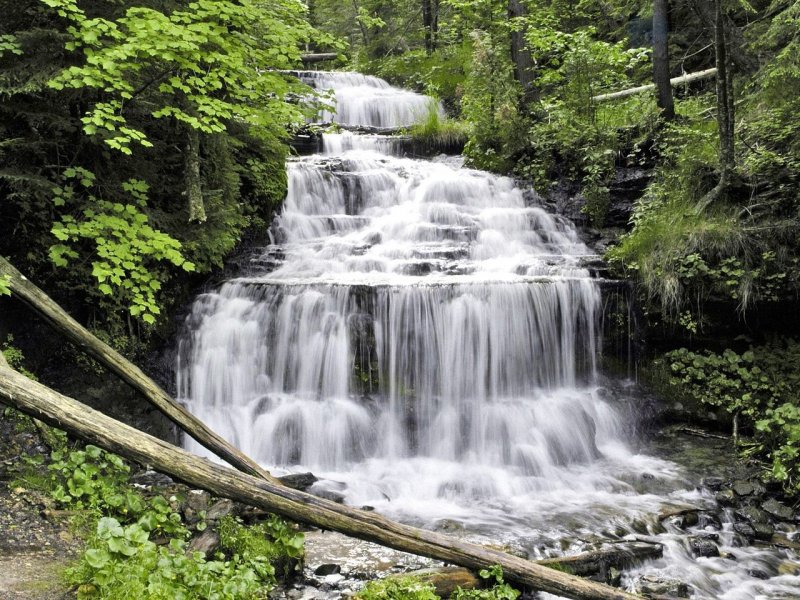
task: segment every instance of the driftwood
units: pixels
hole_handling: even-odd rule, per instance
[[[141,464],[149,464],[155,469],[194,486],[207,490],[219,496],[242,502],[292,519],[407,552],[429,557],[471,569],[478,569],[497,564],[503,568],[508,580],[522,586],[578,600],[633,600],[640,597],[602,584],[590,581],[495,550],[391,521],[377,514],[348,507],[208,461],[122,423],[27,378],[3,365],[0,369],[0,401],[97,445]]]
[[[598,95],[592,98],[592,102],[602,102],[614,100],[627,97],[656,89],[655,84],[647,84],[649,85],[640,86],[616,92]],[[674,87],[700,80],[707,79],[714,77],[718,71],[715,67],[707,70],[687,74],[670,79],[670,85]]]
[[[576,575],[605,577],[612,566],[621,569],[633,567],[647,560],[662,558],[663,546],[655,543],[635,542],[633,543],[615,543],[610,548],[587,552],[571,556],[539,560],[534,562],[541,565],[561,570]],[[481,581],[468,569],[457,567],[443,567],[419,570],[408,573],[389,576],[396,579],[410,575],[434,586],[437,595],[447,599],[456,588],[471,589],[481,586]]]
[[[0,256],[0,276],[7,275],[10,279],[8,284],[13,296],[28,305],[55,329],[122,379],[188,434],[209,450],[236,468],[276,484],[280,483],[253,460],[234,447],[173,399],[138,367],[93,335],[75,320],[46,294],[31,282],[6,260]]]
[[[331,60],[335,60],[339,55],[336,53],[309,53],[301,55],[301,61],[308,64],[313,63],[321,62]]]

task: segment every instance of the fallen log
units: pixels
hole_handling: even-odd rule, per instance
[[[339,55],[336,53],[309,53],[301,55],[301,61],[308,64],[313,63],[321,62],[331,60],[335,60]]]
[[[614,100],[627,97],[649,91],[655,90],[655,84],[649,84],[616,92],[598,95],[591,98],[593,102],[602,102]],[[717,69],[712,68],[706,70],[687,74],[670,79],[671,86],[674,87],[700,80],[712,78],[716,75]]]
[[[662,558],[663,548],[660,544],[644,542],[632,542],[630,543],[616,543],[607,548],[582,553],[577,555],[546,559],[537,561],[537,563],[542,565],[565,570],[570,573],[581,576],[596,575],[605,575],[611,566],[620,569],[629,568],[648,560]]]
[[[502,567],[508,580],[518,585],[578,600],[633,600],[639,597],[600,583],[593,582],[498,551],[436,533],[397,523],[372,512],[355,509],[249,475],[226,466],[213,463],[115,420],[76,401],[27,378],[8,367],[0,367],[0,401],[73,434],[89,442],[141,464],[146,464],[172,477],[215,494],[275,513],[291,519],[407,552],[436,559],[475,570],[496,564]]]
[[[0,256],[0,276],[5,275],[9,277],[8,285],[13,295],[30,307],[55,329],[122,379],[183,430],[203,446],[236,468],[276,484],[280,483],[253,460],[234,447],[172,398],[157,384],[140,369],[116,351],[93,335],[75,320],[46,294],[31,282],[6,260]]]
[[[575,575],[586,576],[598,576],[605,578],[612,566],[620,570],[635,566],[645,561],[660,558],[663,554],[663,547],[657,543],[637,542],[633,543],[616,543],[607,548],[575,555],[534,561],[538,564],[562,570]],[[437,595],[447,599],[456,588],[472,589],[480,586],[482,582],[468,569],[457,567],[443,567],[419,570],[390,576],[392,578],[411,576],[434,586]]]

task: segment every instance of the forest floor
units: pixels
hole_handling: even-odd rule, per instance
[[[84,543],[72,531],[67,521],[62,518],[43,516],[48,505],[38,493],[24,488],[4,477],[0,477],[0,558],[0,597],[4,600],[56,600],[72,597],[68,585],[63,577],[63,571],[78,555]],[[0,466],[6,466],[9,461],[5,460]]]

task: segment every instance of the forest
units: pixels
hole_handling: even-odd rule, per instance
[[[309,598],[510,600],[542,590],[572,598],[683,597],[788,598],[800,596],[800,537],[795,538],[800,489],[800,0],[0,0],[0,514],[0,535],[21,543],[30,519],[67,532],[45,591],[0,586],[8,598],[220,598]],[[299,594],[312,562],[313,526],[367,539],[469,569],[455,591],[434,578],[381,573],[356,589],[316,573],[314,596]],[[475,501],[513,514],[526,494],[557,489],[564,499],[576,477],[594,492],[636,497],[617,501],[606,522],[598,495],[576,508],[575,527],[562,512],[523,533],[503,516],[472,524],[466,510]],[[608,544],[653,544],[721,573],[736,572],[726,584],[705,572],[684,583],[674,560],[656,574],[622,562]],[[124,430],[105,416],[80,424],[26,396],[22,374],[48,402],[80,402],[136,429]],[[579,468],[620,457],[620,444],[636,476],[611,468],[601,483]],[[418,507],[398,480],[438,481],[431,506]],[[171,447],[222,458],[236,473],[206,471]],[[774,555],[756,570],[740,548],[770,547]],[[295,496],[282,490],[299,471],[315,473]],[[682,484],[652,483],[674,467],[682,464]],[[0,543],[0,581],[16,552]],[[438,538],[451,533],[465,546],[454,549]],[[676,454],[684,445],[695,462],[688,468]],[[450,467],[468,482],[441,479]],[[148,465],[170,477],[154,484]],[[135,437],[144,431],[171,448]]]

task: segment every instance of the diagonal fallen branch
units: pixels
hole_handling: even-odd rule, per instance
[[[592,97],[592,102],[602,102],[614,100],[630,96],[649,91],[655,90],[655,84],[649,84],[615,92],[599,95]],[[697,80],[708,79],[716,75],[717,69],[713,68],[705,70],[687,74],[670,79],[670,83],[672,87],[690,83]]]
[[[116,351],[93,335],[75,320],[45,293],[31,282],[4,258],[0,256],[0,276],[6,275],[10,278],[8,284],[13,296],[25,303],[43,318],[56,330],[121,378],[182,429],[206,448],[241,471],[260,477],[277,485],[281,483],[250,458],[229,443],[172,398],[157,384],[140,369]]]
[[[157,470],[197,487],[292,519],[407,552],[429,557],[472,569],[479,569],[496,564],[502,567],[509,580],[519,585],[578,600],[635,600],[639,597],[606,585],[587,580],[498,551],[391,521],[374,513],[355,509],[246,474],[231,468],[213,463],[115,420],[27,378],[6,366],[0,365],[0,401],[73,434],[83,439],[141,464],[148,464]]]

